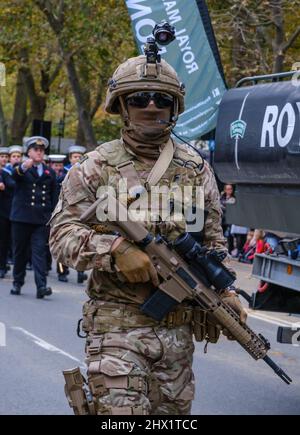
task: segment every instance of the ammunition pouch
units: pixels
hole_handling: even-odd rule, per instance
[[[75,415],[96,415],[93,399],[90,393],[86,384],[86,380],[81,373],[79,368],[63,371],[63,374],[66,382],[65,387],[65,393],[68,400],[70,406],[73,410]]]
[[[193,312],[193,331],[195,339],[198,342],[206,341],[210,343],[217,343],[219,339],[221,330],[221,326],[216,324],[215,320],[209,311],[204,310],[199,307],[194,307]]]
[[[193,309],[190,307],[186,307],[182,306],[175,310],[168,313],[165,317],[160,323],[161,326],[165,326],[167,329],[171,329],[175,327],[185,326],[183,325],[191,324],[193,319]]]

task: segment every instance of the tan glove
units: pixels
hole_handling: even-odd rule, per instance
[[[225,303],[237,313],[240,317],[240,321],[245,324],[247,319],[247,313],[245,309],[243,307],[237,294],[236,293],[225,290],[223,294],[221,296],[223,302]],[[233,338],[225,328],[222,332],[229,340],[234,340],[234,336]]]
[[[115,243],[113,244],[111,253],[115,261],[115,264],[120,272],[124,273],[123,274],[130,283],[145,283],[151,280],[154,286],[156,287],[159,285],[159,281],[157,273],[148,255],[141,250],[133,244],[128,241],[124,239],[117,239]]]
[[[235,292],[231,292],[227,290],[226,290],[221,294],[222,301],[228,305],[240,316],[240,320],[242,323],[246,323],[247,317],[247,313],[245,309],[243,307],[238,296]]]

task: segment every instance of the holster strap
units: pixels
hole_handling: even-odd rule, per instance
[[[99,354],[101,349],[103,338],[96,337],[91,339],[91,343],[87,346],[87,350],[90,355],[95,355]]]
[[[141,406],[136,406],[132,407],[126,406],[122,406],[124,407],[106,407],[102,409],[100,407],[100,414],[103,415],[147,415],[147,412],[145,407]]]
[[[130,391],[135,391],[146,395],[148,392],[148,384],[145,378],[141,376],[137,375],[117,376],[109,376],[102,374],[97,375],[99,376],[94,376],[89,382],[90,392],[95,396],[101,396],[107,393],[109,389],[124,389]],[[90,366],[89,371],[90,373]]]

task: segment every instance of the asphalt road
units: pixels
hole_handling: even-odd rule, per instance
[[[23,289],[23,295],[19,297],[9,295],[11,283],[10,276],[0,282],[0,414],[16,414],[39,415],[72,414],[64,395],[62,370],[80,365],[84,368],[84,341],[76,337],[77,319],[81,317],[81,307],[86,298],[84,291],[85,286],[76,284],[75,274],[72,273],[68,284],[58,283],[54,273],[50,272],[49,283],[54,291],[54,295],[43,300],[36,300],[32,272],[29,272],[27,282]],[[194,367],[197,389],[193,409],[193,415],[212,414],[269,414],[273,415],[300,414],[300,348],[276,343],[277,324],[286,325],[299,320],[280,315],[259,313],[249,319],[250,326],[270,339],[272,346],[271,356],[293,379],[293,384],[289,387],[282,382],[263,361],[253,361],[238,344],[222,339],[218,345],[209,345],[208,354],[203,353],[203,343],[196,344]],[[249,270],[243,266],[239,271],[239,279],[245,288],[249,284]],[[3,340],[4,327],[6,331],[6,344]]]

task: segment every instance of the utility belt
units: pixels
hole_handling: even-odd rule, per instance
[[[86,333],[92,332],[98,334],[110,332],[120,332],[126,330],[147,327],[165,327],[169,329],[186,325],[191,324],[193,320],[193,307],[181,305],[167,315],[163,320],[159,322],[142,313],[138,305],[129,304],[105,302],[93,299],[86,302],[83,307],[82,330]]]
[[[216,324],[210,313],[197,306],[186,305],[182,304],[168,314],[163,320],[159,322],[142,313],[139,306],[131,304],[115,303],[100,301],[95,299],[91,299],[84,304],[83,309],[82,330],[86,333],[101,334],[111,332],[123,332],[129,329],[134,329],[148,327],[163,327],[170,329],[186,325],[191,325],[196,341],[206,341],[212,343],[216,343],[220,335],[221,327]]]

